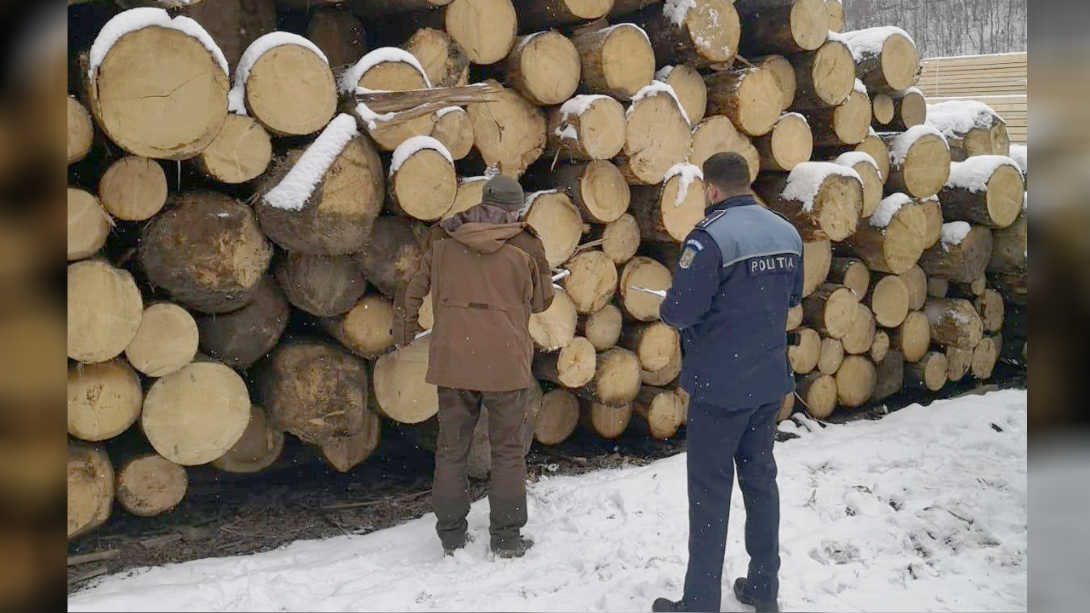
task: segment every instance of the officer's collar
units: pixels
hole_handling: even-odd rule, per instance
[[[736,207],[756,204],[756,198],[751,194],[744,194],[742,195],[734,196],[714,204],[708,210],[724,210]]]

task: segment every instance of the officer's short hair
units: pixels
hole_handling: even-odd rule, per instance
[[[736,191],[747,188],[750,184],[750,173],[746,159],[736,152],[721,152],[713,155],[704,162],[703,167],[704,182],[716,185],[721,191]]]

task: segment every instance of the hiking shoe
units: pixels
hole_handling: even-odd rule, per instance
[[[682,601],[672,601],[666,598],[657,598],[652,605],[652,611],[658,613],[669,613],[685,611]]]
[[[451,556],[456,551],[464,548],[471,539],[464,533],[461,538],[451,543],[444,543],[443,546],[444,556]]]
[[[748,578],[741,577],[735,580],[733,588],[736,599],[743,604],[749,605],[754,607],[758,613],[765,613],[763,612],[776,613],[779,611],[778,604],[775,600],[768,602],[758,602],[748,591]]]
[[[500,558],[518,558],[524,556],[529,549],[533,546],[533,541],[521,536],[515,539],[498,542],[493,542],[491,548],[493,553]]]

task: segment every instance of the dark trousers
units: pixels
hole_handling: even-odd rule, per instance
[[[482,403],[488,408],[488,426],[491,449],[491,465],[489,495],[491,540],[494,545],[516,539],[527,521],[525,478],[526,474],[525,452],[521,435],[530,397],[529,390],[509,392],[481,392],[440,387],[438,391],[439,406],[438,413],[439,428],[432,499],[437,518],[437,531],[444,546],[455,546],[461,542],[467,530],[466,518],[470,510],[469,484],[467,476],[468,457],[476,425],[480,416]]]
[[[689,560],[685,583],[683,601],[686,611],[720,611],[723,569],[735,464],[746,510],[745,541],[750,560],[748,575],[750,594],[760,602],[777,599],[780,560],[778,551],[779,499],[776,481],[777,469],[773,454],[776,417],[780,402],[742,410],[727,410],[695,402],[691,404],[687,429],[687,463],[690,531],[689,544]]]

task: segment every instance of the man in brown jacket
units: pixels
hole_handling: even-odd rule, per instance
[[[434,315],[427,382],[439,387],[439,433],[432,499],[437,518],[437,531],[447,554],[466,545],[469,506],[467,457],[482,403],[487,406],[492,457],[491,478],[489,490],[491,550],[501,557],[521,557],[533,543],[519,535],[527,520],[525,481],[526,469],[521,431],[528,416],[529,388],[536,384],[531,372],[533,345],[528,328],[529,316],[547,310],[553,299],[551,275],[542,244],[517,217],[524,200],[520,184],[512,178],[498,175],[485,185],[482,203],[432,228],[417,270],[401,281],[396,297],[394,335],[398,345],[408,344],[419,331],[418,312],[425,295],[431,290]]]

